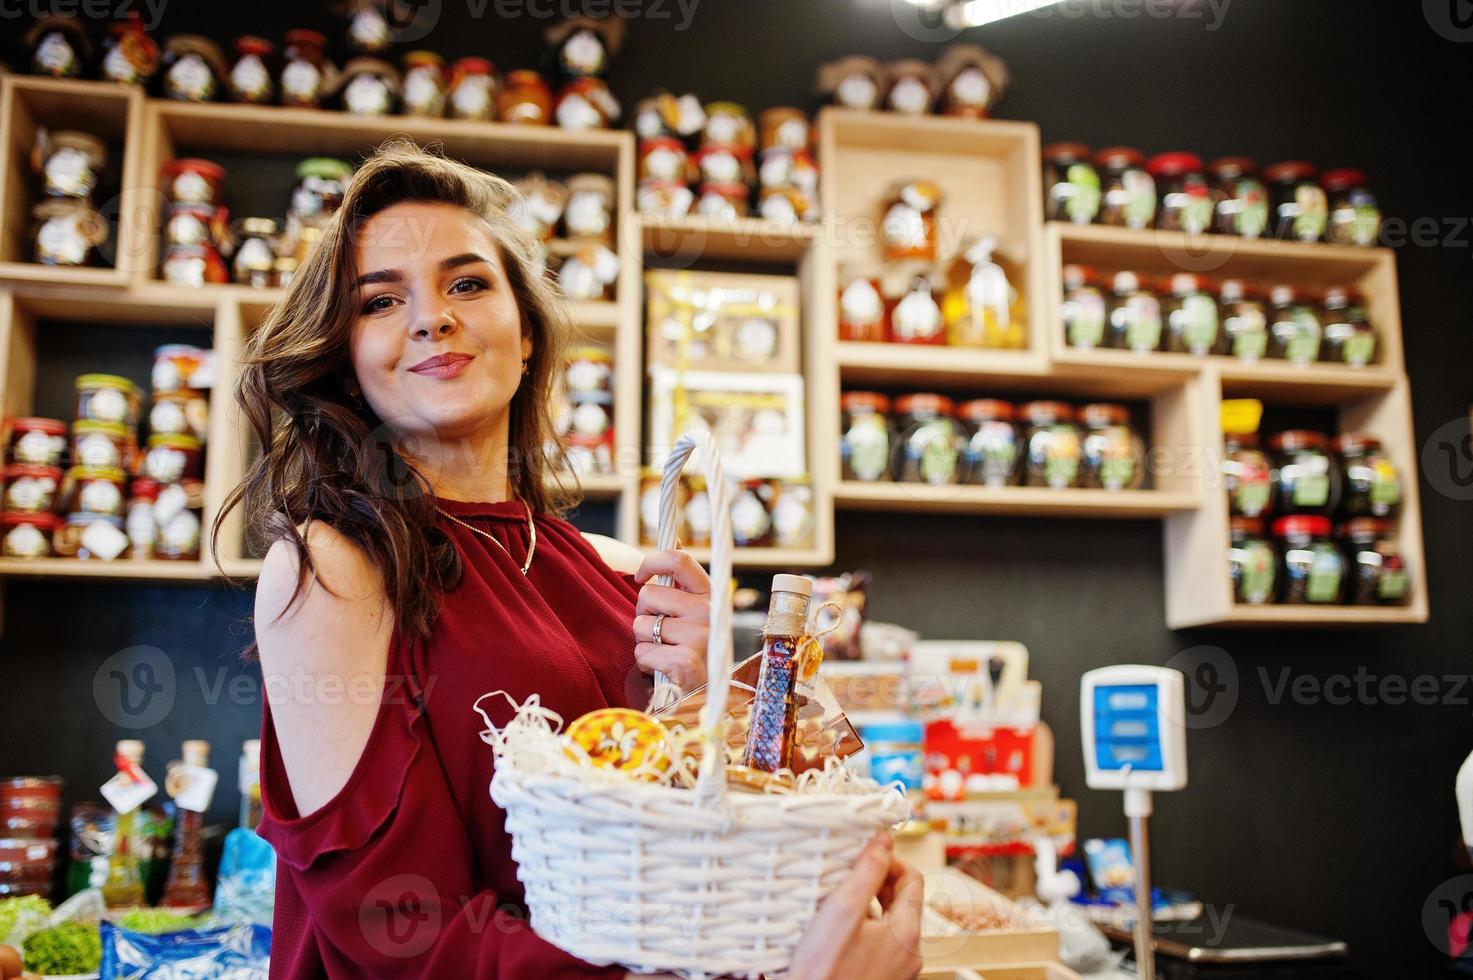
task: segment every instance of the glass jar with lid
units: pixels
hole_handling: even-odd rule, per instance
[[[1063,267],[1064,296],[1062,301],[1061,312],[1067,345],[1079,349],[1093,349],[1104,345],[1107,314],[1107,305],[1098,274],[1089,266],[1070,264]]]
[[[1230,433],[1225,433],[1223,468],[1223,478],[1231,515],[1256,518],[1265,516],[1271,511],[1274,482],[1270,458],[1259,449],[1259,436],[1255,433]]]
[[[942,198],[941,188],[933,180],[905,179],[895,182],[885,200],[880,232],[883,255],[887,261],[917,260],[934,261],[937,247],[937,214]]]
[[[99,138],[86,133],[68,130],[53,132],[38,131],[33,157],[41,174],[44,190],[47,196],[88,201],[97,187],[108,158],[107,147]]]
[[[1363,367],[1374,362],[1377,349],[1378,334],[1368,319],[1364,300],[1359,291],[1348,287],[1331,287],[1325,291],[1321,312],[1323,323],[1323,340],[1321,356],[1324,361],[1341,363],[1351,367]]]
[[[1204,173],[1201,158],[1194,154],[1183,152],[1160,153],[1149,161],[1146,168],[1155,180],[1159,203],[1155,226],[1162,230],[1201,234],[1211,229],[1214,213],[1212,195]]]
[[[1094,403],[1082,406],[1077,412],[1082,434],[1082,465],[1078,485],[1112,491],[1140,488],[1144,483],[1146,473],[1144,444],[1130,423],[1129,412],[1123,405],[1108,403]]]
[[[1275,491],[1274,511],[1281,515],[1331,515],[1339,505],[1341,493],[1341,472],[1328,452],[1328,438],[1322,433],[1300,429],[1277,432],[1269,441]]]
[[[45,513],[6,512],[0,515],[0,552],[5,558],[20,559],[35,559],[49,557],[52,552],[52,538],[62,522],[56,515]]]
[[[948,267],[942,309],[947,341],[951,346],[1002,349],[1019,349],[1025,346],[1024,313],[1020,294],[1012,283],[1019,275],[1001,255],[994,257],[998,243],[994,237],[989,236],[967,244]]]
[[[1130,350],[1138,353],[1148,353],[1159,349],[1163,328],[1161,308],[1158,298],[1143,285],[1139,276],[1133,272],[1124,271],[1115,273],[1111,280],[1111,295],[1108,308],[1108,326],[1105,347]]]
[[[1332,244],[1372,247],[1377,244],[1381,227],[1382,216],[1375,197],[1368,188],[1365,175],[1361,170],[1347,168],[1325,172],[1321,178],[1321,185],[1327,196],[1328,218],[1325,239]]]
[[[774,546],[782,548],[804,548],[812,546],[815,521],[813,491],[808,477],[794,477],[783,480],[777,487],[775,500],[771,506]]]
[[[1345,543],[1345,555],[1349,583],[1346,593],[1346,602],[1357,605],[1406,605],[1411,598],[1410,579],[1404,558],[1392,532],[1391,522],[1374,518],[1356,518],[1341,527],[1341,536]]]
[[[732,505],[731,524],[735,547],[767,547],[773,545],[773,534],[771,509],[774,495],[772,485],[767,481],[759,479],[744,480],[738,484]]]
[[[1251,239],[1260,238],[1268,228],[1269,209],[1267,189],[1259,178],[1255,161],[1248,157],[1233,156],[1214,159],[1209,168],[1215,217],[1213,227],[1216,232]]]
[[[237,283],[262,288],[272,286],[275,245],[279,230],[276,220],[265,217],[249,217],[241,219],[236,223],[235,236],[239,243],[232,259],[232,278]]]
[[[275,98],[275,84],[270,65],[275,53],[275,45],[267,39],[258,36],[246,35],[237,38],[234,44],[235,56],[227,78],[227,86],[230,97],[233,101],[250,104],[271,104]]]
[[[281,104],[285,106],[312,108],[319,107],[325,95],[330,65],[326,57],[327,38],[319,32],[305,29],[296,29],[286,32],[283,64],[280,80]]]
[[[1236,279],[1225,279],[1219,285],[1219,306],[1222,337],[1217,351],[1249,363],[1256,362],[1266,355],[1268,347],[1268,318],[1264,295],[1258,287]]]
[[[1399,471],[1379,439],[1364,433],[1345,433],[1333,440],[1332,448],[1336,455],[1343,479],[1340,513],[1343,518],[1369,517],[1388,518],[1396,516],[1402,503],[1402,483]]]
[[[1055,401],[1033,401],[1020,406],[1019,413],[1024,421],[1024,485],[1060,489],[1074,486],[1078,481],[1083,452],[1080,436],[1074,421],[1074,411],[1067,404]]]
[[[212,40],[201,35],[175,34],[165,42],[163,57],[163,94],[170,99],[191,102],[210,102],[219,98],[226,73],[225,57],[219,46]]]
[[[1328,219],[1328,201],[1324,190],[1316,180],[1316,170],[1311,164],[1301,161],[1287,161],[1268,168],[1264,171],[1264,178],[1269,187],[1271,229],[1276,238],[1304,243],[1318,243],[1324,235]]]
[[[1230,521],[1229,566],[1236,603],[1254,605],[1274,602],[1278,560],[1274,546],[1265,536],[1262,519],[1234,515]]]
[[[1151,228],[1155,219],[1157,200],[1155,181],[1144,167],[1144,158],[1139,150],[1129,147],[1110,147],[1097,152],[1094,159],[1102,187],[1101,205],[1097,221],[1103,225],[1140,229]]]
[[[959,414],[963,429],[960,483],[997,487],[1013,485],[1019,479],[1020,441],[1015,422],[1016,412],[1010,403],[994,399],[975,399],[960,404]]]
[[[505,86],[497,95],[496,103],[500,121],[530,124],[550,124],[552,120],[553,97],[548,83],[535,71],[523,69],[507,72]],[[456,112],[454,88],[452,83],[452,112]]]
[[[140,412],[140,399],[136,385],[126,377],[100,373],[90,373],[76,377],[74,386],[75,390],[74,417],[77,421],[89,421],[120,424],[126,427],[136,427]]]
[[[928,274],[918,274],[911,277],[889,312],[889,341],[896,343],[927,345],[945,345],[947,341],[944,319],[935,284]]]
[[[1314,309],[1311,295],[1305,291],[1283,284],[1272,287],[1270,294],[1268,357],[1282,359],[1299,366],[1311,364],[1319,359],[1323,331],[1319,318]]]
[[[888,327],[885,302],[881,290],[881,280],[872,271],[855,269],[848,272],[839,296],[839,340],[844,341],[867,342],[883,342],[887,340]]]
[[[1345,578],[1345,558],[1341,551],[1330,539],[1331,525],[1329,518],[1320,516],[1298,515],[1282,517],[1274,522],[1273,531],[1280,544],[1281,601],[1288,604],[1334,604],[1340,602]]]
[[[35,219],[33,235],[35,260],[41,264],[62,267],[79,267],[97,264],[99,258],[97,247],[107,241],[109,232],[106,220],[87,201],[78,199],[56,198],[38,202],[31,211]]]
[[[1162,304],[1165,333],[1163,346],[1166,351],[1199,355],[1211,354],[1217,346],[1219,333],[1219,311],[1209,283],[1204,277],[1188,273],[1177,273],[1166,282],[1169,292]]]
[[[1055,143],[1043,149],[1044,166],[1045,216],[1048,220],[1067,221],[1080,226],[1093,223],[1099,213],[1101,201],[1101,183],[1100,176],[1091,162],[1089,147],[1079,143]]]
[[[889,420],[890,400],[882,394],[865,391],[848,391],[842,396],[843,432],[840,443],[842,479],[874,483],[889,477],[892,445],[892,434]]]
[[[446,69],[444,59],[436,52],[424,50],[406,52],[402,59],[403,74],[402,99],[405,113],[409,115],[436,118],[442,117],[445,113],[447,93]]]
[[[931,113],[939,87],[936,73],[932,65],[918,59],[902,59],[885,65],[887,91],[884,98],[885,107],[893,112],[911,116],[924,116]]]
[[[917,393],[898,398],[895,402],[897,436],[893,451],[893,473],[896,481],[934,485],[957,483],[960,452],[960,429],[954,418],[954,405],[951,399],[932,393]]]

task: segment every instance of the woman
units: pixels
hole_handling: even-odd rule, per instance
[[[493,763],[471,706],[482,693],[503,689],[519,702],[534,694],[566,720],[607,705],[645,706],[654,669],[686,687],[702,684],[710,584],[700,565],[680,550],[650,554],[578,532],[558,516],[572,499],[555,484],[544,447],[555,445],[547,398],[562,360],[565,326],[550,285],[535,272],[534,247],[506,213],[517,193],[502,180],[400,142],[382,148],[354,175],[340,210],[280,304],[251,340],[238,385],[238,399],[265,449],[229,503],[245,506],[249,524],[275,540],[263,563],[256,596],[256,639],[268,696],[263,719],[263,834],[279,854],[273,977],[622,977],[622,970],[584,964],[541,939],[527,925],[502,813],[488,798]],[[920,877],[892,857],[887,834],[875,839],[804,939],[793,972],[798,977],[907,978],[917,971]],[[886,907],[883,919],[868,916],[874,896]],[[651,583],[658,574],[673,574],[676,588]]]

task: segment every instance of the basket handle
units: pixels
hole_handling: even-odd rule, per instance
[[[712,585],[707,653],[707,695],[700,716],[702,751],[696,791],[702,802],[717,803],[726,797],[725,719],[733,660],[732,641],[732,606],[729,586],[732,572],[733,537],[728,489],[718,451],[708,432],[695,431],[682,434],[665,461],[661,489],[658,545],[664,551],[676,545],[676,503],[680,475],[691,455],[699,449],[706,464],[706,477],[712,521],[709,575]],[[654,580],[659,584],[672,585],[671,576],[661,575]],[[667,679],[657,671],[655,678],[657,692]]]

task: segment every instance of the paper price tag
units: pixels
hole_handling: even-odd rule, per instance
[[[178,806],[183,809],[203,813],[209,809],[218,780],[218,774],[215,770],[181,763],[171,768],[166,784],[166,788]]]
[[[141,779],[136,780],[127,773],[119,772],[111,779],[104,783],[100,789],[102,795],[118,814],[130,813],[156,794],[158,788],[152,779],[140,771]]]

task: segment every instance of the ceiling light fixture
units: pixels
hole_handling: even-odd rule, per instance
[[[977,27],[1054,5],[1062,0],[966,0],[955,4],[947,10],[948,25],[956,29]]]

